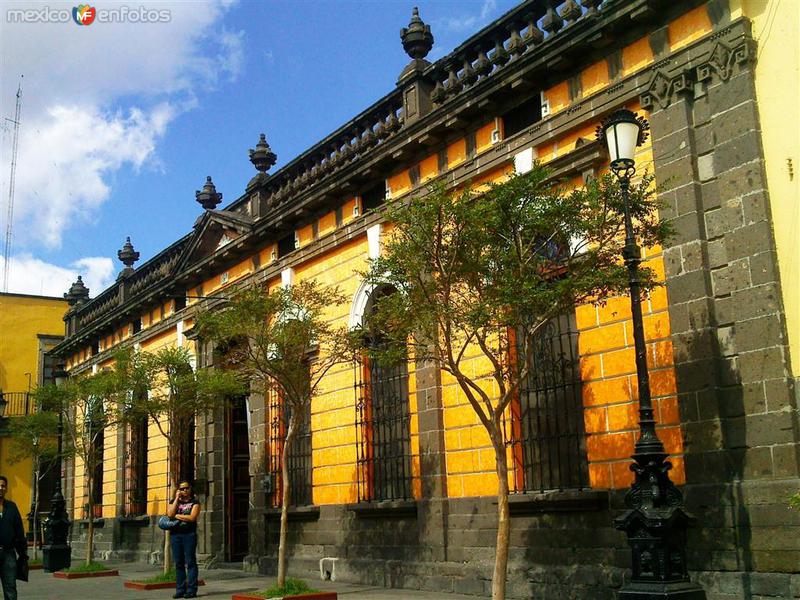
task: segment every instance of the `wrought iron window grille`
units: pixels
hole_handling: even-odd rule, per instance
[[[521,384],[518,397],[513,400],[509,411],[510,415],[504,422],[504,433],[507,445],[511,450],[513,465],[512,493],[539,492],[555,490],[580,489],[588,487],[588,465],[585,443],[582,390],[577,343],[577,333],[574,311],[554,318],[537,331],[529,340],[527,356],[519,337],[514,335],[517,360],[528,360],[528,375]]]
[[[306,405],[304,418],[299,420],[298,429],[293,438],[288,458],[288,469],[290,484],[290,506],[294,507],[311,505],[313,501],[312,492],[313,488],[312,441],[312,434],[310,426],[310,405]],[[278,388],[270,387],[268,394],[269,442],[269,462],[271,489],[269,505],[274,508],[280,507],[282,503],[283,483],[281,464],[287,429],[291,415],[291,406],[285,402]]]
[[[175,485],[182,481],[187,481],[193,484],[195,473],[195,422],[194,415],[183,420],[179,419],[171,425],[177,429],[176,441],[170,467],[172,479],[171,484]]]
[[[125,429],[125,457],[123,510],[126,517],[140,516],[146,513],[147,477],[148,429],[148,421],[145,416],[135,422],[128,424]]]
[[[409,394],[407,361],[403,360],[393,365],[382,365],[362,355],[355,362],[356,426],[357,446],[358,502],[413,499],[412,485]]]

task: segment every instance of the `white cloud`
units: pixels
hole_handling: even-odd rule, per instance
[[[181,113],[199,104],[196,89],[211,90],[221,81],[236,79],[244,63],[244,33],[228,31],[218,24],[232,2],[172,2],[158,5],[171,11],[170,23],[96,23],[83,28],[71,23],[45,24],[0,23],[0,116],[12,115],[19,74],[24,72],[22,123],[20,134],[15,201],[14,248],[18,251],[41,244],[58,249],[65,230],[93,220],[101,206],[114,194],[110,183],[115,172],[124,166],[159,168],[157,148],[170,123]],[[2,189],[7,194],[10,136],[6,133],[0,157]],[[5,231],[5,210],[0,215],[0,230]],[[47,2],[48,6],[62,8],[60,3]],[[37,4],[25,3],[24,8],[36,8]],[[18,7],[8,1],[3,8]],[[0,201],[5,209],[5,195]]]
[[[54,106],[29,127],[21,137],[17,171],[17,183],[15,231],[27,231],[28,235],[50,247],[59,247],[63,231],[71,224],[89,220],[95,212],[108,198],[111,192],[106,177],[126,163],[137,169],[154,156],[156,144],[177,112],[174,106],[164,102],[146,112],[134,107],[127,115],[121,112],[105,113],[96,107]]]
[[[446,30],[458,33],[474,31],[479,24],[484,22],[488,16],[492,14],[497,8],[496,0],[484,0],[479,13],[475,14],[459,16],[450,16],[440,22],[435,22],[436,26]]]
[[[114,262],[108,257],[87,257],[79,259],[66,268],[45,262],[28,254],[13,256],[10,261],[8,292],[50,296],[62,296],[80,274],[84,283],[89,289],[92,298],[114,282]],[[4,269],[4,259],[0,256],[0,270]]]

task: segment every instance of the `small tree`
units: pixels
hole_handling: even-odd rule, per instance
[[[32,497],[33,517],[33,559],[38,558],[39,527],[40,482],[58,462],[58,448],[57,441],[58,417],[56,413],[40,411],[12,419],[9,424],[9,433],[12,441],[9,453],[9,460],[11,464],[28,459],[32,461],[33,481]]]
[[[627,291],[627,274],[621,260],[623,223],[621,195],[616,181],[609,177],[590,181],[584,188],[568,192],[554,186],[546,169],[537,164],[527,175],[515,175],[480,194],[468,189],[456,195],[440,185],[432,187],[427,195],[389,205],[387,220],[395,225],[380,257],[372,262],[365,279],[374,285],[389,284],[398,292],[379,296],[366,326],[379,331],[385,342],[365,349],[373,360],[392,362],[402,359],[408,350],[418,360],[430,361],[454,378],[486,431],[494,450],[498,489],[498,525],[492,589],[493,600],[505,598],[509,540],[509,473],[502,419],[530,373],[531,338],[553,318],[584,302],[598,302]],[[668,229],[657,221],[650,177],[632,187],[630,202],[639,240],[648,247],[663,241]],[[469,359],[477,353],[488,366],[485,372],[475,372],[477,363]],[[645,287],[652,284],[652,272],[642,270]]]
[[[112,372],[99,372],[93,375],[74,377],[61,386],[46,385],[37,389],[35,395],[39,407],[45,411],[60,412],[63,422],[63,439],[62,443],[65,454],[74,455],[83,464],[87,489],[87,538],[85,563],[89,564],[93,556],[94,530],[94,515],[96,503],[101,499],[94,496],[95,471],[102,466],[102,456],[99,450],[106,428],[116,426],[118,413],[115,406],[117,396],[116,379]]]
[[[334,365],[351,361],[353,356],[349,333],[345,327],[337,328],[330,323],[328,313],[330,308],[342,305],[345,298],[335,289],[319,285],[311,280],[280,288],[268,293],[261,287],[247,288],[236,295],[222,310],[206,313],[198,318],[197,327],[201,337],[227,347],[226,360],[266,395],[270,390],[279,393],[290,414],[283,443],[281,462],[281,512],[278,559],[278,586],[284,586],[286,579],[286,544],[291,485],[288,468],[293,439],[301,425],[323,378]]]
[[[211,411],[224,406],[229,397],[241,393],[242,387],[238,379],[230,372],[208,369],[193,370],[189,353],[184,347],[167,347],[154,352],[122,352],[117,355],[117,388],[126,398],[118,404],[120,422],[126,424],[139,422],[143,417],[154,423],[167,444],[167,464],[166,501],[169,501],[173,479],[184,475],[173,471],[173,456],[176,449],[189,433],[189,426],[196,415]],[[170,570],[169,532],[164,541],[164,573]]]

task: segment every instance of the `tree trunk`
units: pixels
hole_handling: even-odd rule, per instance
[[[505,600],[505,595],[509,546],[510,524],[508,471],[505,446],[499,438],[499,435],[492,435],[496,459],[496,470],[498,478],[498,526],[497,530],[495,563],[492,582],[492,600]]]
[[[281,478],[282,491],[281,512],[279,542],[277,586],[281,587],[285,585],[286,573],[286,543],[288,527],[288,509],[290,502],[290,486],[288,466],[288,459],[291,443],[296,430],[296,423],[298,411],[293,409],[291,415],[289,424],[282,452],[282,462],[281,466],[282,480]]]
[[[85,561],[88,566],[90,564],[93,556],[94,519],[93,514],[94,503],[92,490],[93,480],[92,476],[90,474],[87,478],[88,494],[87,496],[88,500],[88,524],[87,535],[86,556]]]

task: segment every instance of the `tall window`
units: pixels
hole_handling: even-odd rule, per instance
[[[195,474],[195,422],[194,415],[180,420],[178,423],[172,423],[171,426],[177,428],[176,435],[174,439],[174,446],[171,468],[172,478],[173,485],[185,480],[193,483]]]
[[[573,311],[553,319],[530,337],[526,356],[521,340],[517,339],[517,354],[520,360],[528,360],[529,374],[521,386],[519,397],[511,405],[511,419],[506,421],[506,441],[511,446],[514,463],[514,492],[523,492],[582,488],[588,484],[588,468],[586,455],[581,381],[577,347],[577,332]]]
[[[374,501],[412,499],[412,486],[409,395],[407,361],[403,359],[393,364],[384,364],[371,360],[365,355],[357,363],[355,369],[358,481],[359,501]],[[371,332],[367,341],[369,346],[378,347],[386,342],[380,332]],[[373,297],[394,292],[390,288],[376,290]],[[368,306],[370,312],[374,309]]]
[[[89,492],[91,491],[93,507],[93,518],[102,518],[104,459],[104,440],[103,411],[102,402],[98,400],[93,405],[86,420],[85,425],[89,430],[89,438],[91,446],[90,455],[92,459],[88,467],[92,473],[91,488],[86,484],[84,497],[88,516]]]
[[[148,417],[142,417],[136,421],[126,426],[125,433],[125,462],[124,512],[125,516],[136,516],[146,514],[147,476],[148,428]]]
[[[312,504],[312,446],[310,422],[310,406],[307,405],[303,416],[293,437],[288,459],[288,470],[290,485],[290,506],[303,506]],[[271,388],[268,394],[270,471],[273,484],[269,502],[272,507],[281,507],[283,487],[281,464],[288,425],[291,417],[291,407],[284,400],[279,390]]]

